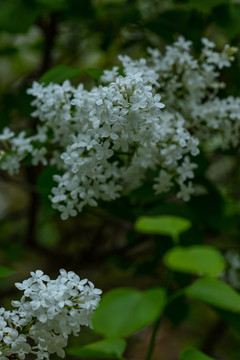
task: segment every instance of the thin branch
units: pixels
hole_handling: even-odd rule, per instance
[[[156,322],[154,326],[150,342],[148,349],[147,355],[145,360],[150,360],[152,356],[154,349],[156,340],[156,336],[161,322],[161,319],[163,318],[159,317]]]
[[[55,38],[57,34],[57,27],[56,14],[52,14],[46,19],[40,19],[39,24],[43,32],[44,38],[44,49],[41,63],[40,68],[38,74],[40,76],[51,67],[53,59],[53,51]],[[39,198],[38,193],[32,192],[30,199],[28,215],[28,225],[26,242],[28,246],[32,247],[36,242],[36,237],[37,217]],[[34,187],[36,183],[38,169],[30,166],[27,170],[27,174],[28,182]],[[32,127],[34,131],[37,125],[34,121]]]
[[[44,50],[41,64],[39,72],[39,76],[40,76],[50,68],[52,64],[53,60],[53,51],[54,43],[57,33],[57,15],[54,13],[50,15],[48,19],[43,19],[39,21],[39,25],[43,32],[44,38]]]

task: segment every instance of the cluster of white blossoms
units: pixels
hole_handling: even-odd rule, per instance
[[[16,356],[17,359],[23,360],[27,354],[33,354],[37,360],[49,359],[50,354],[55,353],[62,358],[66,355],[63,349],[67,344],[69,334],[77,336],[82,325],[91,326],[91,320],[93,312],[96,308],[100,300],[100,295],[102,291],[94,287],[93,283],[86,279],[82,280],[73,271],[67,272],[61,268],[60,273],[56,280],[52,280],[40,270],[31,273],[31,277],[21,283],[15,284],[18,289],[25,292],[20,301],[11,301],[16,310],[8,311],[0,307],[0,360],[8,360]]]
[[[235,49],[226,45],[222,52],[217,52],[214,44],[206,39],[202,39],[203,45],[199,58],[194,58],[191,54],[191,42],[181,37],[171,46],[167,46],[164,54],[150,48],[148,59],[134,60],[127,56],[119,56],[123,68],[116,67],[103,73],[100,85],[89,90],[85,89],[82,84],[75,88],[66,80],[62,85],[50,84],[48,86],[35,82],[27,92],[35,97],[32,103],[36,110],[31,115],[39,120],[36,134],[28,137],[24,131],[17,135],[7,128],[0,135],[0,143],[3,147],[0,163],[0,168],[13,174],[18,170],[23,159],[30,155],[33,166],[41,162],[44,166],[53,165],[58,169],[54,178],[56,184],[50,197],[54,207],[60,211],[62,219],[77,215],[85,205],[96,206],[99,200],[110,201],[142,185],[150,171],[154,174],[153,187],[157,194],[168,192],[174,185],[178,188],[177,196],[187,201],[194,192],[192,181],[196,165],[193,161],[194,156],[199,155],[199,145],[203,142],[211,140],[216,135],[221,137],[222,148],[239,145],[240,133],[240,98],[229,97],[224,99],[218,98],[218,93],[225,85],[219,81],[219,69],[230,66]],[[119,75],[120,71],[124,76]]]

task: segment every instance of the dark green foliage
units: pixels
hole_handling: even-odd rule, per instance
[[[186,350],[181,354],[179,360],[214,360],[213,358],[206,355],[198,350],[194,348],[190,348]]]
[[[78,348],[73,348],[68,350],[68,354],[73,355],[77,357],[91,358],[95,357],[99,358],[122,359],[122,355],[124,351],[126,346],[126,342],[122,339],[104,339],[106,340],[99,341],[95,343],[92,343],[81,348],[77,349]]]
[[[152,182],[157,170],[149,171],[143,185],[137,189],[112,202],[101,201],[98,208],[86,207],[80,216],[63,221],[51,207],[49,195],[55,184],[53,176],[60,171],[54,165],[31,167],[31,155],[25,158],[19,173],[9,176],[0,170],[0,289],[1,307],[10,304],[14,282],[23,280],[30,270],[42,269],[48,273],[55,273],[62,267],[77,272],[82,278],[87,277],[104,290],[102,301],[93,318],[94,331],[82,331],[82,338],[72,340],[68,351],[68,359],[89,358],[123,359],[124,351],[129,359],[147,359],[212,360],[216,359],[231,360],[231,355],[235,350],[234,336],[239,336],[240,326],[240,301],[239,288],[234,289],[231,284],[225,281],[224,270],[232,267],[223,257],[228,250],[240,251],[239,233],[240,227],[239,150],[233,149],[207,151],[203,146],[200,155],[193,158],[197,165],[194,182],[198,189],[189,202],[180,201],[176,196],[176,188],[162,195],[155,195]],[[0,134],[7,125],[15,132],[25,130],[27,134],[33,134],[42,121],[32,117],[31,97],[25,93],[34,80],[44,84],[59,83],[70,80],[77,86],[81,80],[87,88],[97,85],[104,69],[119,65],[117,54],[127,54],[137,59],[145,55],[147,46],[162,50],[181,35],[192,41],[194,54],[200,54],[202,36],[216,42],[216,47],[221,48],[227,43],[240,48],[240,5],[229,0],[124,1],[46,0],[0,0],[0,65],[1,69],[0,100]],[[220,91],[220,97],[231,95],[239,96],[240,73],[238,52],[232,67],[224,70],[222,79],[228,86]],[[217,343],[211,333],[211,323],[223,319],[226,327],[232,327],[234,335],[221,333]],[[203,335],[198,328],[197,317],[205,323]],[[201,344],[208,338],[210,344],[207,352]],[[0,144],[0,157],[9,144]],[[220,169],[227,157],[229,167]],[[55,144],[48,142],[47,147],[54,151]],[[152,355],[155,341],[157,352]],[[144,11],[140,4],[147,5]],[[225,348],[221,348],[222,340]]]
[[[96,311],[93,318],[93,323],[95,331],[110,338],[128,336],[153,323],[162,313],[165,303],[165,293],[164,289],[158,287],[146,290],[145,292],[140,292],[134,289],[120,288],[111,291],[104,295],[100,305]]]
[[[11,269],[4,266],[0,266],[0,278],[8,277],[9,276],[13,274],[14,272],[15,274],[15,271]]]

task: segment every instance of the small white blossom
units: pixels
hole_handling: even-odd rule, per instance
[[[8,128],[4,128],[2,134],[0,134],[0,141],[5,141],[10,139],[14,137],[15,136],[14,132],[10,131],[10,129]]]
[[[40,270],[31,273],[31,277],[21,283],[16,283],[17,288],[24,291],[24,295],[20,301],[13,301],[12,305],[17,309],[12,311],[7,311],[3,308],[0,309],[0,359],[8,359],[10,355],[17,354],[19,360],[24,360],[26,355],[30,354],[34,354],[36,360],[41,359],[49,359],[49,355],[55,353],[62,358],[66,355],[63,349],[67,344],[69,334],[78,335],[82,325],[91,326],[91,320],[93,312],[96,308],[100,300],[101,289],[95,289],[93,283],[85,279],[81,280],[73,271],[67,272],[61,268],[60,273],[56,280],[52,280]]]

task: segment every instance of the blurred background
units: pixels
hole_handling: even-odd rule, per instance
[[[229,266],[224,276],[228,282],[238,290],[240,286],[240,248],[239,232],[240,228],[240,190],[239,186],[240,168],[240,155],[238,150],[221,151],[214,148],[214,144],[209,144],[207,155],[203,150],[197,161],[196,182],[202,190],[187,203],[177,200],[173,193],[155,196],[151,188],[151,180],[129,196],[110,203],[101,203],[98,208],[85,208],[81,215],[62,222],[57,212],[52,209],[48,196],[53,183],[51,169],[32,167],[26,162],[18,175],[11,177],[0,170],[0,263],[17,271],[8,278],[0,279],[0,306],[11,307],[11,300],[20,297],[14,286],[14,282],[23,280],[29,276],[29,271],[40,269],[54,278],[60,268],[76,271],[82,279],[86,277],[104,291],[120,286],[128,286],[145,289],[153,285],[164,285],[166,271],[161,262],[163,254],[173,245],[170,237],[142,235],[136,232],[133,225],[138,216],[168,214],[186,217],[193,222],[192,228],[180,236],[182,244],[204,243],[217,245],[226,256]],[[206,37],[215,42],[219,50],[227,43],[240,49],[240,1],[220,0],[69,0],[0,0],[0,133],[7,125],[15,131],[26,130],[30,133],[34,131],[38,120],[31,118],[31,97],[26,94],[26,89],[47,71],[57,65],[67,65],[76,68],[89,68],[96,72],[100,69],[119,65],[117,54],[127,54],[134,58],[144,57],[148,46],[162,50],[181,35],[193,42],[193,52],[198,55],[201,48],[201,38]],[[182,300],[169,305],[157,338],[157,344],[152,360],[176,360],[182,348],[192,344],[221,360],[240,359],[240,321],[229,327],[226,322],[220,320],[217,313],[205,305]],[[148,327],[129,340],[126,357],[132,360],[144,360],[152,329]],[[222,76],[227,85],[220,95],[240,96],[240,52],[238,52],[232,67],[224,70]],[[87,344],[99,338],[90,330],[84,329],[78,338],[71,339],[71,345]],[[189,283],[189,275],[175,274],[172,284],[174,291]],[[87,88],[97,84],[97,80],[86,74],[73,79],[72,84],[84,83]]]

